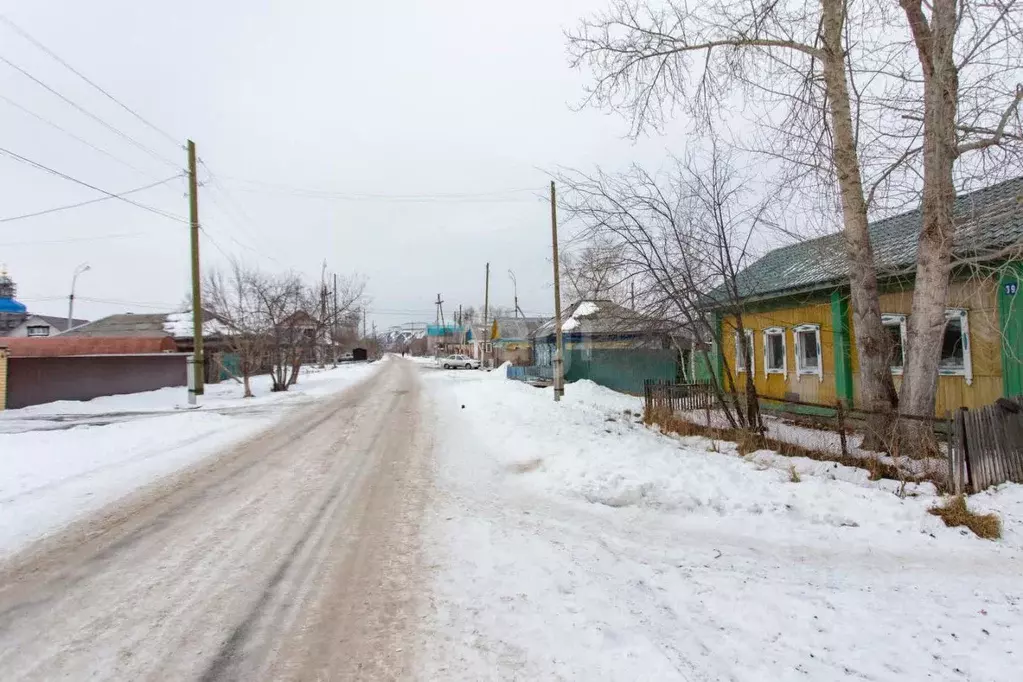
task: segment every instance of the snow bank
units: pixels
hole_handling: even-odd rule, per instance
[[[183,388],[101,398],[86,402],[62,402],[0,412],[0,534],[0,556],[61,527],[81,515],[100,508],[140,486],[192,464],[272,425],[292,406],[343,390],[371,374],[376,368],[366,364],[345,366],[335,370],[303,371],[298,384],[286,393],[269,393],[269,377],[257,377],[253,383],[258,397],[245,400],[240,386],[231,382],[208,386],[202,409],[183,409],[188,403]]]
[[[270,375],[261,375],[251,378],[250,385],[255,398],[245,400],[242,385],[232,380],[206,385],[204,395],[199,397],[199,407],[213,409],[249,405],[256,401],[262,404],[274,402],[291,402],[328,395],[360,380],[375,371],[375,363],[345,364],[331,370],[305,366],[301,371],[298,383],[285,392],[271,392],[272,382]],[[59,401],[0,412],[0,432],[4,421],[35,417],[70,415],[106,414],[122,412],[156,412],[190,408],[186,387],[165,388],[146,392],[99,397],[88,401]]]
[[[437,472],[441,493],[426,515],[426,561],[432,568],[432,594],[424,609],[417,667],[426,679],[775,680],[1017,680],[1023,659],[1017,636],[1023,620],[1019,594],[1020,538],[1023,486],[1009,486],[971,499],[973,508],[997,510],[1007,525],[1005,539],[994,543],[945,526],[926,511],[937,500],[925,486],[913,498],[899,499],[886,483],[867,481],[863,470],[761,453],[739,458],[733,445],[697,438],[668,438],[636,424],[641,401],[587,383],[569,384],[564,402],[554,404],[551,393],[512,381],[484,381],[469,375],[423,374],[438,417]],[[791,482],[784,462],[801,472],[802,482]]]
[[[445,383],[455,402],[465,405],[465,416],[487,425],[487,438],[501,445],[492,452],[494,466],[511,472],[525,471],[518,478],[535,487],[612,507],[636,506],[670,512],[713,516],[748,515],[751,524],[769,526],[775,518],[834,527],[917,535],[958,534],[926,511],[939,501],[932,484],[907,485],[905,498],[898,497],[899,481],[871,481],[867,470],[807,459],[785,457],[766,450],[740,458],[733,443],[697,438],[665,437],[641,424],[642,399],[609,390],[587,380],[566,385],[565,400],[555,405],[551,388],[537,389],[517,381],[481,381],[468,377],[445,375],[436,379]],[[1007,533],[1006,543],[1021,547],[1014,529]],[[800,483],[789,482],[792,468],[803,478]],[[1010,513],[1005,524],[1016,527]],[[1007,493],[1003,514],[1011,504]]]

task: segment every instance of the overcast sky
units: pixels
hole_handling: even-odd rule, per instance
[[[634,161],[654,165],[686,146],[681,121],[665,136],[626,141],[627,125],[618,117],[593,110],[573,111],[588,77],[568,66],[563,31],[584,15],[605,6],[605,0],[525,0],[501,4],[464,0],[394,0],[390,2],[191,0],[157,3],[121,0],[0,3],[7,17],[176,141],[149,128],[6,26],[0,23],[0,55],[125,135],[121,137],[0,60],[0,147],[115,194],[176,176],[184,171],[184,138],[195,139],[202,160],[200,202],[204,269],[225,262],[224,252],[271,270],[293,269],[316,279],[324,259],[333,271],[366,275],[372,300],[370,318],[380,326],[433,319],[435,295],[442,293],[446,312],[482,302],[485,262],[491,262],[491,304],[512,305],[511,269],[517,274],[520,304],[527,313],[551,313],[552,302],[547,171],[557,166],[620,169]],[[188,225],[116,199],[45,216],[0,222],[0,254],[31,312],[64,315],[72,271],[82,261],[92,266],[78,282],[76,317],[96,318],[116,312],[156,312],[180,308],[189,287]],[[0,220],[104,196],[0,154]],[[184,219],[189,212],[183,177],[129,196],[134,201]]]

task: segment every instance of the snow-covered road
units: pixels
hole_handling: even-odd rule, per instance
[[[687,680],[1017,680],[1023,665],[1023,486],[1011,485],[971,498],[971,506],[1000,514],[1004,538],[993,543],[945,526],[926,511],[939,500],[927,484],[901,499],[893,482],[873,481],[861,470],[759,453],[740,458],[732,444],[662,436],[639,423],[642,401],[583,382],[569,385],[564,402],[554,405],[551,392],[504,380],[502,372],[445,372],[392,357],[376,365],[310,374],[295,393],[240,401],[226,385],[213,390],[199,411],[181,411],[183,395],[160,392],[18,411],[0,417],[0,558],[0,679]],[[84,422],[110,420],[104,425],[26,431],[39,420]]]
[[[847,471],[806,470],[801,482],[789,482],[789,472],[762,465],[764,456],[743,460],[725,444],[665,438],[636,423],[642,402],[586,383],[569,385],[565,402],[555,406],[550,393],[485,375],[432,373],[425,378],[438,418],[438,493],[426,526],[426,563],[433,566],[431,607],[425,614],[418,668],[421,679],[558,680],[1018,680],[1023,664],[1023,533],[1023,486],[1006,486],[996,494],[974,497],[974,504],[998,510],[1006,525],[1006,539],[995,543],[960,534],[925,512],[935,497],[898,498],[885,485]]]
[[[330,370],[304,369],[299,383],[287,392],[271,393],[269,375],[253,378],[254,399],[243,399],[241,387],[231,381],[209,386],[199,408],[188,406],[185,388],[169,388],[149,392],[98,398],[87,402],[65,401],[0,412],[0,557],[56,530],[77,517],[98,510],[144,484],[206,458],[273,425],[292,409],[305,407],[356,384],[377,369],[377,365],[357,364]]]
[[[417,588],[417,528],[428,469],[429,431],[420,419],[419,380],[411,364],[386,362],[375,376],[338,396],[292,413],[270,431],[138,490],[95,515],[88,516],[0,564],[0,680],[162,679],[243,680],[392,679],[405,671],[410,650],[401,647]]]

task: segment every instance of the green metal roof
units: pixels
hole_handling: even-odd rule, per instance
[[[739,273],[737,283],[740,296],[745,299],[765,299],[841,285],[848,280],[848,268],[842,232],[773,250]],[[1019,258],[1013,247],[1023,247],[1023,176],[958,196],[955,205],[956,232],[954,258],[985,261]],[[916,210],[871,223],[869,228],[878,274],[882,277],[911,273],[915,268],[922,212]],[[707,296],[714,301],[723,302],[726,295],[721,286]]]

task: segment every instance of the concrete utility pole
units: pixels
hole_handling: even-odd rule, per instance
[[[196,169],[196,152],[195,143],[191,140],[187,141],[190,208],[191,262],[194,356],[194,387],[193,391],[196,396],[204,394],[203,310],[202,305],[199,249],[199,236],[198,189]]]
[[[555,182],[551,181],[550,190],[552,233],[555,319],[555,339],[556,345],[553,363],[553,377],[554,399],[556,403],[560,401],[564,393],[563,337],[562,332],[560,284],[559,249],[557,227],[556,196]]]

